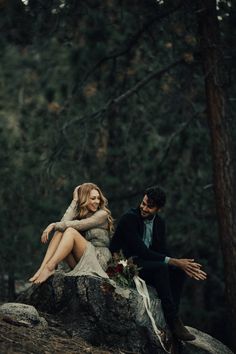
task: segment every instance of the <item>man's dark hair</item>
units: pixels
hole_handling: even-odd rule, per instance
[[[166,195],[164,191],[161,187],[157,186],[154,186],[147,188],[144,193],[145,196],[146,194],[148,198],[148,202],[151,207],[157,207],[161,208],[165,205],[166,199]]]

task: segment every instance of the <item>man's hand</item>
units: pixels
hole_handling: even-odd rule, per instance
[[[43,243],[47,243],[48,241],[50,232],[54,229],[55,225],[55,223],[50,223],[52,224],[49,224],[45,230],[43,232],[41,238],[41,242]]]
[[[174,265],[182,269],[188,276],[197,280],[204,280],[207,278],[207,274],[203,271],[201,269],[201,264],[195,262],[194,259],[180,259],[170,258],[169,263],[170,264]]]
[[[73,195],[73,200],[77,202],[78,200],[78,190],[80,186],[81,185],[77,186],[74,190]]]

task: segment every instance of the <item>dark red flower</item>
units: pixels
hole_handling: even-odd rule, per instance
[[[110,278],[111,277],[115,275],[115,273],[114,268],[110,267],[108,267],[106,271],[106,272]]]
[[[121,264],[116,264],[118,265],[114,268],[114,272],[117,273],[122,273],[123,271],[123,265]]]

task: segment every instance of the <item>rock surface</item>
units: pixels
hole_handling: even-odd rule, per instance
[[[183,350],[182,348],[181,354],[203,354],[207,353],[212,354],[230,354],[228,353],[234,354],[228,348],[219,341],[209,335],[191,327],[186,327],[196,336],[196,340],[192,342],[189,342],[187,345],[183,345]]]
[[[43,329],[47,328],[47,322],[44,318],[40,316],[37,310],[33,306],[19,303],[6,303],[0,306],[0,318],[4,321],[18,326],[31,327],[37,327],[37,329]]]
[[[110,350],[104,347],[95,347],[88,343],[79,336],[71,336],[59,321],[55,320],[55,316],[51,316],[46,314],[42,314],[46,317],[48,324],[47,330],[40,330],[35,327],[25,327],[10,324],[0,319],[0,353],[3,354],[90,354],[88,353],[97,354],[121,354],[120,350]]]
[[[96,277],[80,276],[65,276],[58,272],[54,277],[52,277],[45,283],[41,285],[33,286],[20,296],[18,300],[35,306],[38,310],[52,314],[56,314],[66,326],[71,335],[79,335],[87,341],[95,345],[105,345],[109,347],[119,346],[121,348],[136,353],[150,353],[154,352],[159,353],[164,353],[157,338],[153,333],[151,324],[144,310],[143,301],[134,289],[124,289],[119,287],[115,288],[105,279]]]
[[[51,314],[57,317],[71,336],[79,336],[93,345],[103,345],[110,348],[117,348],[134,353],[157,354],[164,354],[165,352],[153,330],[149,319],[144,309],[143,303],[142,299],[135,289],[129,289],[115,288],[105,279],[86,276],[69,276],[58,272],[45,283],[41,285],[34,285],[19,297],[19,301],[35,306],[39,310]],[[190,331],[196,335],[197,339],[190,343],[183,344],[181,347],[181,353],[186,354],[233,354],[230,350],[221,343],[213,338],[197,330],[190,328]],[[156,322],[160,324],[162,320],[162,316],[160,313],[160,317],[156,318]],[[152,302],[155,308],[155,301],[153,298]]]

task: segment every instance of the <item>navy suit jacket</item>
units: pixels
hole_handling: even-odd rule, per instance
[[[165,224],[163,220],[157,214],[154,219],[153,228],[152,243],[149,249],[143,241],[144,221],[140,214],[139,208],[133,208],[123,215],[119,221],[110,245],[110,249],[112,253],[122,250],[126,258],[133,257],[135,260],[135,257],[145,260],[154,261],[164,261],[166,256],[165,235]]]

